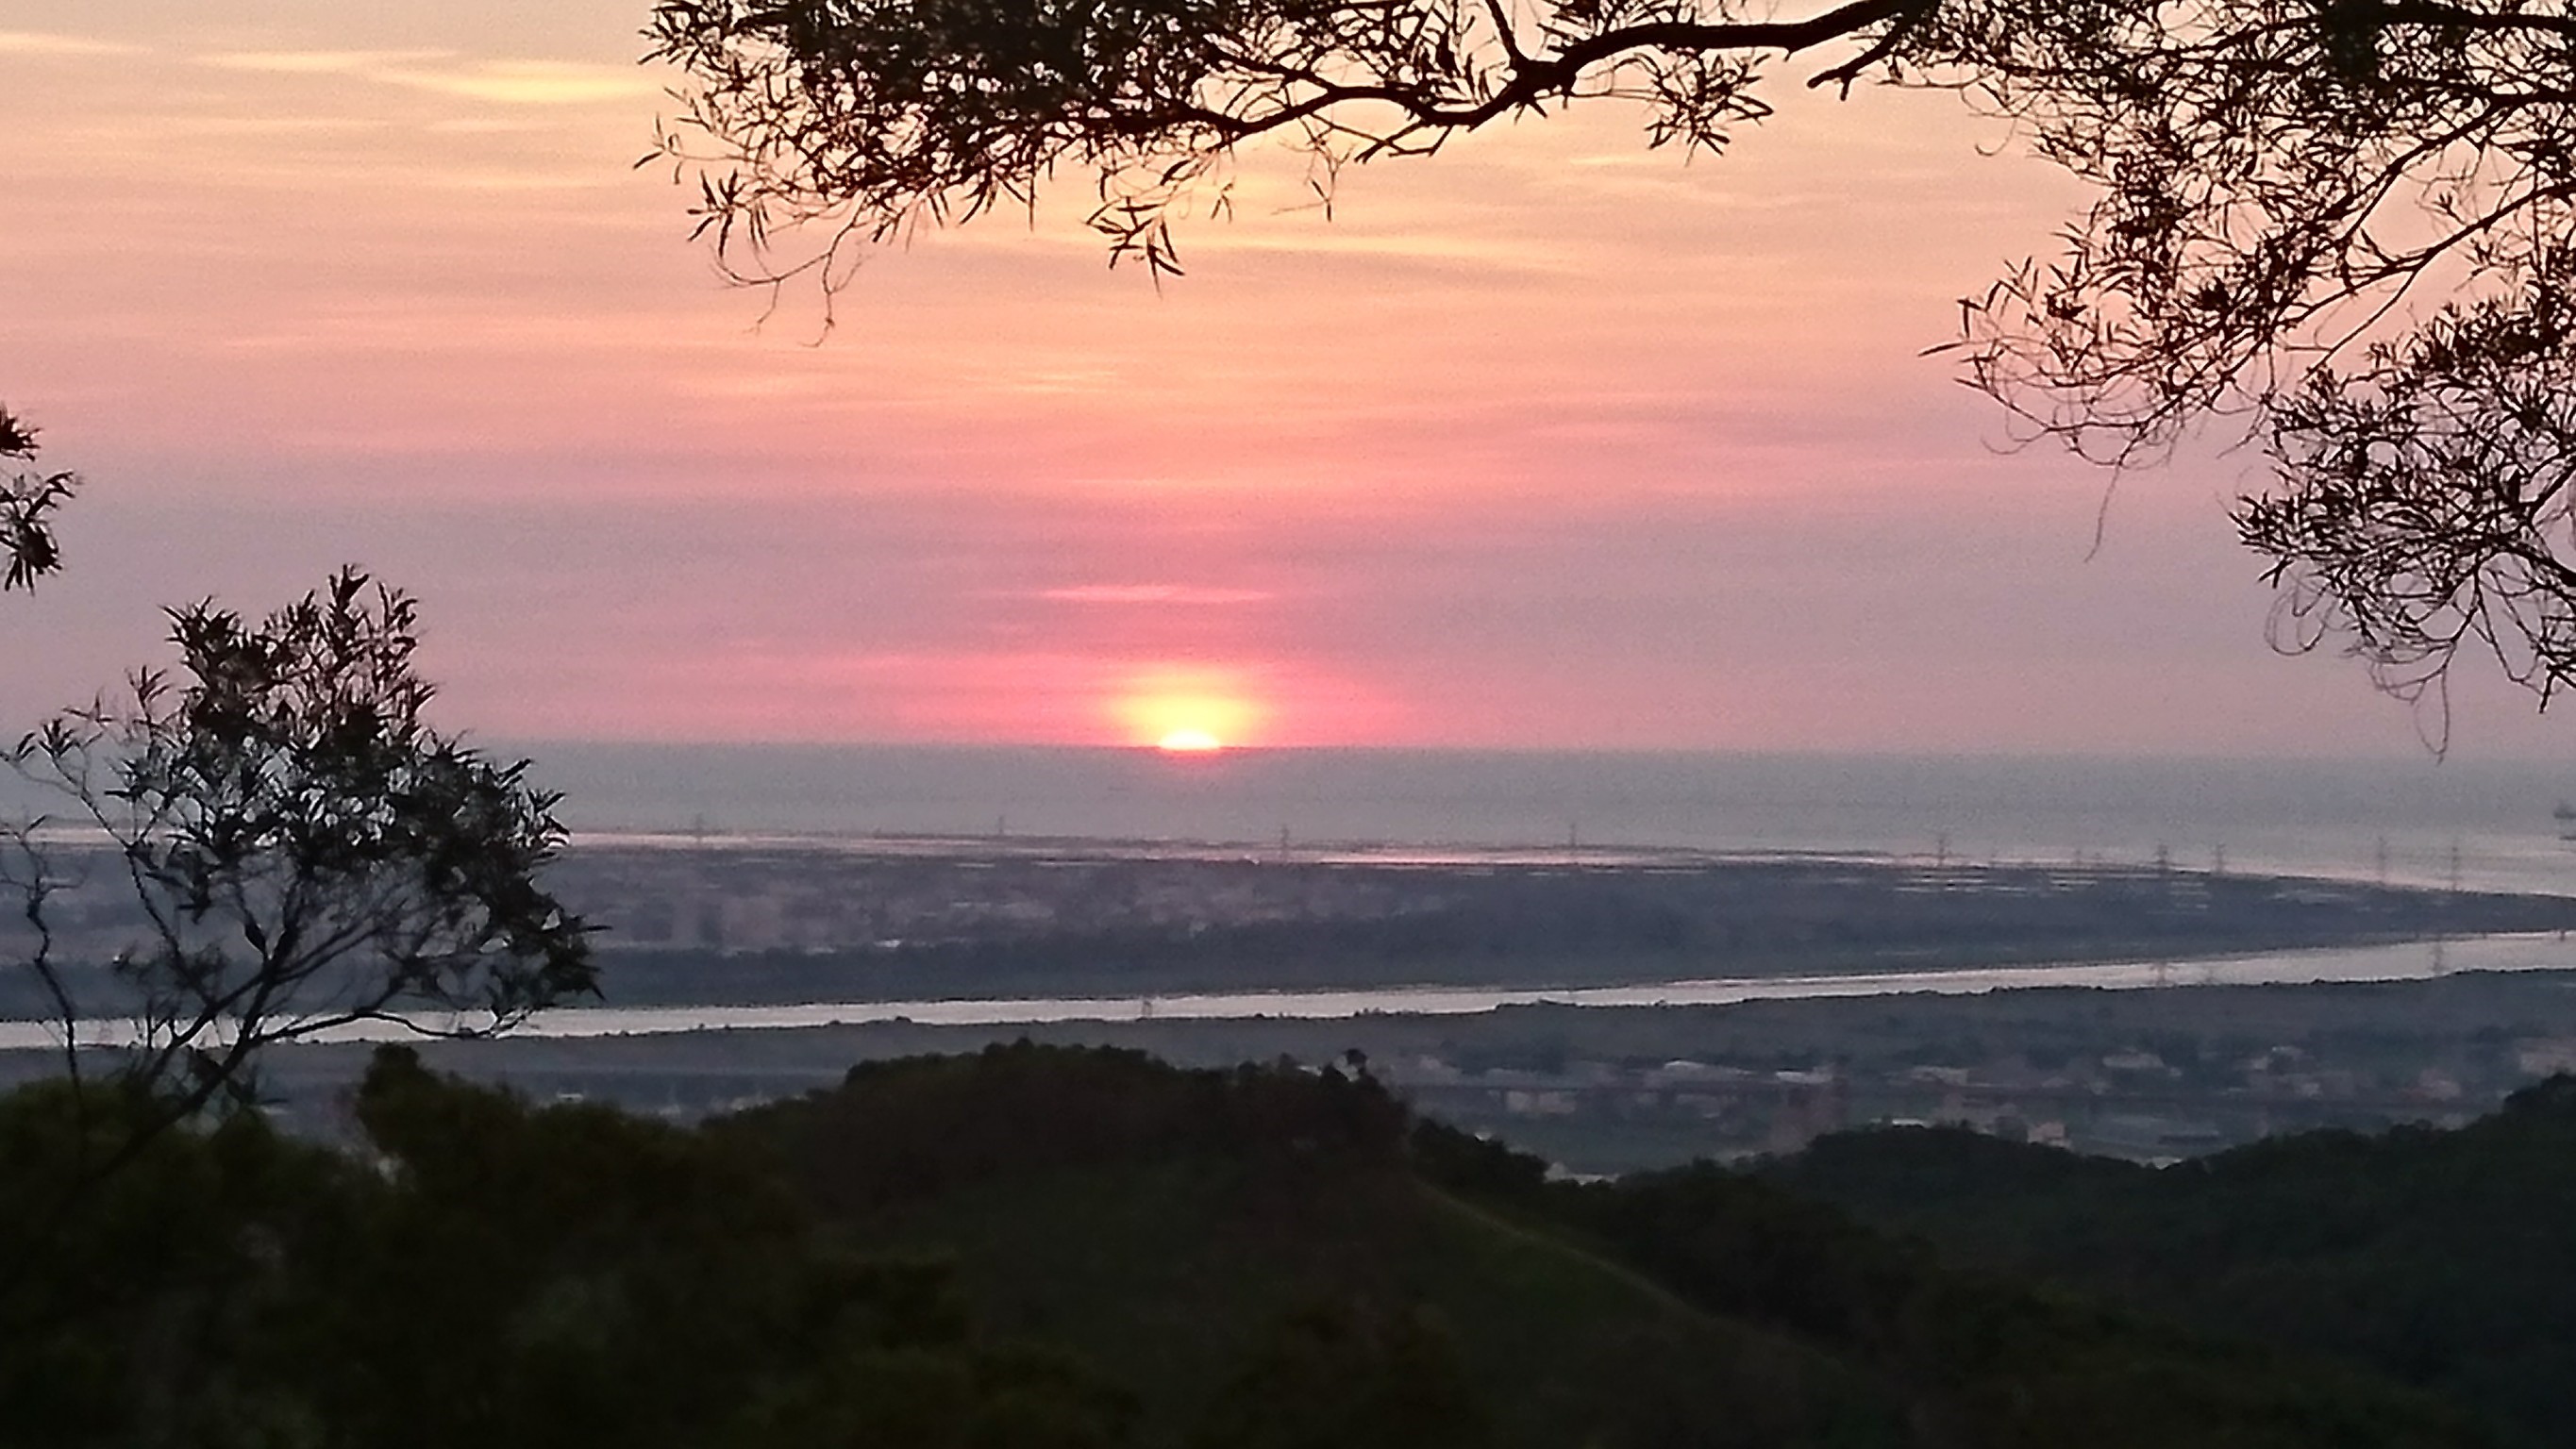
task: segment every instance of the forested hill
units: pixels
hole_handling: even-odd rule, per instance
[[[1263,1068],[1183,1073],[1134,1054],[1020,1047],[862,1067],[839,1089],[732,1119],[717,1135],[767,1155],[850,1240],[950,1256],[967,1300],[998,1330],[1091,1347],[1104,1370],[1142,1395],[1147,1433],[1185,1434],[1244,1384],[1240,1364],[1291,1361],[1319,1374],[1330,1353],[1296,1336],[1320,1333],[1345,1358],[1328,1378],[1366,1381],[1400,1352],[1452,1361],[1482,1426],[1460,1443],[1689,1445],[2319,1445],[2484,1443],[2462,1417],[2354,1376],[2198,1339],[2068,1298],[1945,1271],[1922,1250],[1744,1176],[1702,1168],[1593,1186],[1546,1182],[1538,1161],[1412,1118],[1364,1077]],[[1416,1325],[1423,1339],[1386,1335],[1389,1322]]]
[[[2576,1078],[2557,1077],[2514,1096],[2501,1111],[2454,1132],[2404,1126],[2377,1136],[2325,1131],[2284,1137],[2158,1170],[2011,1144],[1953,1129],[1885,1129],[1832,1136],[1766,1169],[1770,1183],[1831,1201],[1886,1230],[1924,1235],[1954,1261],[2046,1279],[2204,1329],[2296,1347],[2428,1388],[2510,1424],[2533,1446],[2565,1443],[2576,1418]]]
[[[1575,1445],[1849,1449],[2476,1446],[2495,1442],[2469,1416],[2413,1391],[2261,1347],[2201,1337],[2065,1294],[1947,1270],[1921,1244],[1881,1234],[1767,1182],[1706,1167],[1591,1186],[1547,1181],[1538,1161],[1415,1119],[1360,1069],[1180,1071],[1135,1053],[1021,1046],[859,1067],[838,1088],[689,1130],[587,1105],[542,1106],[431,1074],[406,1052],[384,1052],[351,1105],[364,1147],[340,1152],[275,1136],[253,1115],[166,1136],[65,1199],[120,1133],[117,1099],[44,1085],[0,1098],[0,1426],[26,1444],[613,1446],[729,1449],[869,1443],[948,1449],[1495,1449]]]

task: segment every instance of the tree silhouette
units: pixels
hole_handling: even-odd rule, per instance
[[[2240,429],[2278,463],[2275,485],[2240,506],[2238,528],[2284,590],[2278,642],[2296,650],[2339,639],[2401,696],[2434,701],[2461,646],[2485,646],[2543,699],[2576,674],[2576,528],[2564,482],[2576,466],[2563,403],[2576,367],[2576,12],[2558,0],[1859,0],[1780,16],[1740,0],[661,0],[647,35],[690,79],[659,153],[697,177],[696,223],[742,280],[840,285],[865,245],[1028,199],[1059,173],[1089,173],[1112,257],[1177,272],[1171,222],[1194,209],[1220,210],[1235,149],[1267,137],[1304,151],[1321,192],[1345,163],[1436,152],[1448,137],[1496,120],[1615,97],[1644,107],[1649,144],[1712,152],[1768,113],[1764,73],[1787,59],[1821,52],[1805,82],[1848,91],[1865,82],[1956,91],[2096,192],[2050,258],[2020,264],[1962,307],[1962,331],[1945,350],[2028,431],[2118,468],[2153,461],[2211,418]]]
[[[125,694],[56,716],[15,747],[14,765],[65,803],[63,812],[10,832],[7,872],[37,942],[27,962],[53,1005],[75,1082],[100,1014],[131,1013],[131,1039],[115,1042],[117,1075],[162,1099],[169,1122],[246,1094],[253,1061],[265,1046],[365,1020],[392,1020],[428,1033],[471,1034],[504,1028],[545,1005],[595,988],[589,924],[562,908],[537,881],[564,841],[551,795],[525,782],[525,762],[499,765],[424,722],[433,689],[414,672],[416,608],[408,597],[348,568],[322,589],[256,622],[210,601],[170,610],[178,672],[138,671]],[[131,937],[105,966],[58,959],[51,905],[85,863],[115,878],[130,900]]]
[[[404,1048],[382,1048],[349,1102],[365,1150],[349,1151],[276,1131],[256,1112],[164,1132],[57,1229],[40,1229],[54,1183],[142,1124],[116,1114],[138,1100],[100,1096],[84,1114],[60,1080],[0,1093],[0,1240],[12,1252],[41,1232],[44,1252],[13,1293],[0,1292],[0,1414],[11,1446],[289,1446],[680,1449],[793,1445],[901,1445],[908,1449],[1106,1449],[1131,1442],[1129,1398],[1066,1351],[981,1333],[943,1265],[862,1258],[803,1209],[768,1168],[707,1134],[589,1104],[536,1106],[505,1090],[437,1076]]]

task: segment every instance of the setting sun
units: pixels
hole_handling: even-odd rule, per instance
[[[1163,666],[1144,669],[1130,676],[1110,707],[1121,734],[1130,742],[1176,753],[1204,753],[1261,739],[1264,710],[1255,703],[1256,691],[1241,671],[1208,666]]]

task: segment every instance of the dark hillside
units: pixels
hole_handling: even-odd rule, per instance
[[[2286,1137],[2157,1170],[2006,1144],[1960,1131],[1912,1129],[1833,1136],[1766,1169],[1773,1181],[1832,1201],[1880,1227],[1923,1234],[1961,1262],[2047,1277],[2207,1329],[2305,1348],[2424,1387],[2513,1423],[2535,1444],[2561,1442],[2576,1413],[2576,1079],[2558,1078],[2514,1096],[2500,1112],[2454,1132],[2407,1126],[2377,1136],[2330,1131]]]
[[[842,1089],[736,1117],[718,1130],[760,1142],[857,1246],[954,1254],[962,1287],[982,1318],[1005,1331],[1081,1345],[1113,1379],[1143,1395],[1150,1431],[1201,1422],[1231,1374],[1287,1322],[1316,1309],[1423,1315],[1453,1342],[1475,1397],[1491,1406],[1498,1444],[1857,1445],[1903,1443],[1894,1401],[1859,1374],[1807,1346],[1718,1320],[1549,1233],[1506,1222],[1426,1184],[1411,1170],[1406,1113],[1367,1079],[1266,1068],[1184,1073],[1135,1053],[1037,1048],[1024,1043],[971,1057],[916,1059],[857,1068]]]
[[[1536,1444],[1761,1444],[2394,1446],[2485,1443],[2462,1417],[2350,1374],[2208,1343],[2114,1310],[1943,1270],[1927,1252],[1744,1176],[1701,1168],[1590,1187],[1544,1182],[1539,1162],[1434,1126],[1417,1126],[1367,1077],[1266,1069],[1184,1073],[1133,1053],[1020,1046],[962,1059],[915,1059],[857,1069],[841,1089],[737,1117],[719,1131],[765,1149],[855,1244],[954,1253],[968,1300],[1000,1329],[1085,1346],[1117,1382],[1144,1397],[1149,1425],[1190,1423],[1276,1324],[1317,1300],[1427,1318],[1453,1340],[1465,1375],[1495,1407],[1501,1441]]]
[[[1549,1182],[1539,1161],[1413,1118],[1362,1070],[1179,1070],[1133,1052],[1018,1046],[859,1068],[838,1088],[695,1129],[458,1082],[388,1049],[350,1101],[355,1154],[277,1135],[254,1113],[165,1131],[112,1158],[140,1097],[49,1082],[0,1096],[0,1440],[54,1449],[140,1445],[760,1449],[863,1443],[917,1449],[1496,1449],[1500,1446],[1791,1449],[2475,1449],[2491,1440],[2414,1392],[2258,1348],[2234,1347],[2072,1297],[1945,1269],[1922,1242],[1891,1237],[1763,1181],[1703,1166],[1604,1184]]]
[[[1434,1174],[1467,1191],[1548,1219],[1711,1312],[1794,1332],[1873,1368],[1908,1394],[1920,1443],[1990,1446],[2333,1445],[2479,1443],[2487,1437],[2463,1414],[2271,1348],[2221,1343],[2112,1307],[1995,1276],[1947,1270],[1922,1241],[1885,1236],[1812,1199],[1706,1164],[1597,1184],[1545,1183],[1527,1158],[1427,1126],[1426,1160]]]
[[[81,1096],[59,1081],[0,1096],[0,1443],[15,1449],[325,1449],[765,1449],[827,1444],[902,1444],[907,1449],[1115,1449],[1132,1443],[1130,1403],[1061,1351],[978,1336],[935,1269],[835,1252],[779,1183],[695,1133],[591,1106],[547,1106],[428,1074],[408,1052],[386,1051],[351,1104],[368,1143],[363,1159],[277,1135],[250,1113],[149,1138],[111,1174],[83,1176],[130,1136],[139,1096],[94,1084]]]

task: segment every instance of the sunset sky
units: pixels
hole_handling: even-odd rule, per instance
[[[1296,158],[1251,154],[1234,217],[1182,233],[1190,276],[1157,290],[1083,231],[1079,176],[1033,219],[995,217],[871,259],[824,336],[812,296],[792,292],[777,315],[715,277],[666,169],[640,169],[671,78],[636,66],[646,0],[398,5],[326,0],[0,0],[0,116],[13,140],[0,278],[0,397],[44,427],[48,458],[93,480],[65,527],[71,571],[1,611],[0,719],[24,721],[158,656],[156,606],[202,595],[265,606],[356,560],[420,595],[446,721],[501,739],[1142,742],[1193,730],[1236,744],[2389,754],[2418,750],[2415,723],[2348,662],[2272,654],[2257,560],[2234,549],[2223,508],[2260,462],[2216,447],[2119,487],[2052,452],[2009,453],[2003,420],[1920,350],[1948,338],[1957,298],[2046,241],[2078,193],[1946,98],[1861,92],[1846,104],[1775,87],[1782,114],[1721,160],[1647,151],[1636,114],[1613,107],[1495,129],[1440,156],[1346,175],[1332,219],[1303,206]],[[2556,756],[2565,730],[2497,687],[2463,691],[2454,738],[2470,756]]]

